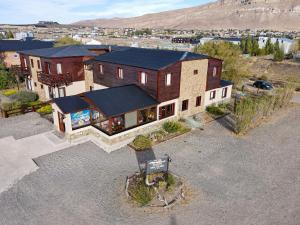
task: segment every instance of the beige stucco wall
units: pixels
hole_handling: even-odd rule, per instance
[[[10,68],[13,65],[18,65],[22,64],[20,62],[20,58],[18,53],[11,51],[7,51],[2,53],[4,57],[4,62],[6,66],[6,67]]]
[[[180,117],[186,117],[194,115],[201,112],[205,110],[204,104],[204,100],[205,92],[207,77],[208,62],[207,58],[202,60],[183,61],[182,64],[181,75],[180,94],[178,107],[179,107],[178,111]],[[188,110],[184,111],[181,110],[182,105],[182,101],[189,99],[188,106]],[[201,105],[196,108],[196,97],[201,95]],[[194,76],[194,70],[198,70],[198,74]]]
[[[38,94],[41,101],[46,101],[47,99],[45,89],[47,89],[46,85],[41,84],[43,83],[38,82],[37,73],[38,72],[42,70],[40,69],[38,69],[38,64],[37,62],[39,59],[41,63],[41,61],[40,57],[29,56],[29,61],[30,65],[27,66],[30,67],[31,72],[32,76],[31,80],[32,84],[32,90],[36,92]],[[31,59],[33,60],[34,66],[34,67],[31,66]],[[36,83],[36,86],[33,84]]]
[[[229,86],[219,88],[207,91],[206,91],[205,95],[205,99],[204,103],[205,107],[209,105],[216,104],[225,103],[230,101],[232,92],[232,85],[229,85]],[[227,95],[224,99],[222,96],[222,92],[224,88],[225,88],[227,87]],[[210,94],[212,91],[216,91],[216,94],[214,99],[210,99]]]
[[[85,91],[90,91],[90,87],[94,87],[93,80],[93,71],[91,70],[86,69],[86,66],[84,70],[85,80]]]

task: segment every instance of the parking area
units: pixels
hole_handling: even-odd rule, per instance
[[[198,130],[154,147],[154,152],[157,158],[167,153],[173,159],[169,168],[175,173],[183,177],[190,188],[188,204],[178,205],[173,209],[161,212],[133,209],[125,201],[123,189],[126,176],[138,170],[137,159],[135,152],[127,147],[115,152],[108,154],[89,142],[36,158],[40,169],[26,176],[7,191],[0,194],[0,225],[43,225],[74,224],[78,225],[97,224],[101,225],[116,224],[128,225],[143,224],[180,225],[222,224],[245,225],[253,224],[266,225],[295,225],[300,223],[300,153],[299,149],[300,137],[300,107],[294,107],[283,115],[275,118],[271,121],[252,131],[245,137],[237,137],[229,131],[222,125],[222,121],[210,123],[203,131]]]

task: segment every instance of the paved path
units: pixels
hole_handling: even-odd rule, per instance
[[[281,116],[254,130],[246,137],[237,137],[229,132],[221,123],[212,123],[207,126],[204,131],[196,131],[159,145],[154,148],[154,154],[158,157],[168,153],[173,160],[169,168],[184,178],[190,186],[192,195],[188,195],[189,203],[182,206],[177,206],[172,210],[158,213],[154,211],[146,212],[142,209],[131,209],[124,199],[124,185],[125,177],[138,170],[136,153],[127,147],[119,151],[108,154],[100,150],[97,146],[90,142],[42,156],[36,159],[40,168],[18,182],[10,189],[0,195],[0,225],[7,225],[107,225],[111,224],[134,225],[154,224],[163,225],[251,225],[298,225],[300,220],[300,153],[299,149],[300,137],[300,107],[291,110],[287,115]]]

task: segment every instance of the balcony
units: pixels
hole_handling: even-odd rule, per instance
[[[41,71],[37,73],[38,79],[39,82],[49,86],[56,87],[66,85],[66,86],[73,82],[73,79],[71,74],[70,73],[62,74],[46,74],[45,72]]]
[[[31,76],[31,75],[30,71],[28,67],[22,67],[18,65],[12,65],[10,71],[11,69],[11,71],[14,75],[24,79],[26,78],[30,78]]]

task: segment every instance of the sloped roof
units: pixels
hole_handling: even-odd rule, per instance
[[[206,55],[197,54],[189,52],[176,51],[166,50],[153,49],[135,48],[129,48],[124,50],[120,51],[111,52],[106,54],[100,55],[95,58],[94,61],[107,62],[117,64],[126,65],[154,70],[158,70],[166,67],[179,61],[198,59],[206,59],[210,57]]]
[[[105,114],[105,116],[109,117],[118,115],[139,109],[145,108],[151,106],[159,104],[158,102],[139,87],[135,85],[128,85],[122,86],[98,90],[84,93],[84,95],[93,102],[95,106],[101,110],[101,112]]]
[[[55,98],[53,101],[61,110],[64,114],[66,114],[79,111],[85,109],[89,107],[89,104],[80,97],[78,96],[67,96],[65,97],[59,98]]]
[[[65,46],[39,49],[24,51],[19,52],[27,55],[43,57],[48,58],[54,58],[67,57],[86,56],[97,56],[97,54],[90,51],[85,47],[81,45],[68,45],[70,46]]]
[[[31,40],[25,40],[27,41],[21,40],[0,40],[0,51],[22,51],[35,49],[48,48],[53,47],[54,43],[54,42],[49,41]]]

